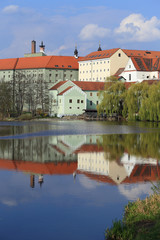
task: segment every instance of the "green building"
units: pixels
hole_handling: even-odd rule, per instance
[[[70,81],[60,81],[51,88],[49,93],[50,97],[51,104],[50,115],[52,116],[56,116],[60,117],[65,116],[80,115],[84,113],[84,111],[88,110],[92,111],[93,110],[97,110],[97,106],[99,102],[99,91],[104,89],[105,82],[88,82],[72,81],[68,80]]]

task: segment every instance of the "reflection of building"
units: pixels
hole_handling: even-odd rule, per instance
[[[110,152],[105,153],[103,147],[99,144],[101,136],[95,135],[67,135],[63,136],[53,136],[32,138],[12,139],[8,141],[2,141],[0,145],[0,169],[25,172],[30,175],[30,185],[33,189],[37,180],[40,185],[41,186],[44,181],[44,175],[61,175],[70,174],[75,179],[77,173],[86,175],[90,179],[97,181],[116,185],[120,184],[141,182],[142,181],[153,181],[160,177],[160,166],[157,160],[150,158],[145,158],[133,156],[126,152],[122,153],[122,157],[116,160],[110,160]]]
[[[123,157],[119,161],[113,160],[109,160],[109,154],[104,153],[103,148],[96,145],[90,144],[85,144],[77,151],[78,165],[77,173],[84,174],[91,179],[102,182],[107,182],[111,184],[115,184],[132,183],[143,181],[154,181],[160,178],[160,166],[157,161],[158,160],[152,159],[148,159],[140,158],[124,153]]]

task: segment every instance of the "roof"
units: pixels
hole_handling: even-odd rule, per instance
[[[13,70],[15,67],[18,60],[18,58],[11,58],[9,59],[0,59],[0,70]]]
[[[37,57],[29,57],[4,59],[0,59],[0,70],[26,69],[46,68],[50,69],[54,68],[59,69],[74,69],[78,70],[79,66],[78,65],[78,61],[82,58],[76,58],[73,56],[41,56]]]
[[[156,51],[142,50],[134,50],[122,49],[123,52],[129,57],[136,56],[140,56],[146,58],[155,58],[160,57],[160,51]]]
[[[104,152],[104,150],[102,146],[98,146],[97,144],[85,144],[83,145],[78,149],[74,152],[77,153],[85,153],[88,152],[86,153],[90,152],[89,153],[93,152],[91,153],[100,152]]]
[[[77,85],[79,87],[84,91],[95,91],[104,90],[105,84],[105,82],[90,82],[86,81],[88,82],[80,81],[74,81],[73,83]]]
[[[56,90],[65,83],[67,82],[65,81],[61,81],[56,84],[51,88],[49,89],[52,90]]]
[[[123,72],[125,68],[119,68],[115,74],[113,75],[117,77]]]
[[[64,90],[60,93],[57,95],[62,95],[70,89],[74,87],[72,86],[70,86]]]
[[[135,50],[121,49],[128,57],[138,56],[136,57],[140,56],[144,58],[160,58],[160,51],[156,51],[142,50]],[[80,59],[78,60],[80,61],[84,61],[97,59],[110,58],[114,53],[120,49],[120,48],[113,48],[115,49],[111,49],[100,51],[96,51],[91,53]]]
[[[100,51],[93,52],[78,60],[80,61],[84,61],[97,59],[108,58],[112,56],[118,49],[119,51],[119,48],[114,48],[116,49],[111,49]]]
[[[73,83],[84,91],[96,91],[103,90],[105,86],[105,82],[90,82],[86,81],[88,82],[84,81],[73,81]],[[68,81],[61,81],[59,82],[50,89],[51,90],[56,90],[65,83]],[[61,94],[62,96],[62,93]]]

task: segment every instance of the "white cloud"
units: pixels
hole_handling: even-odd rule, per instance
[[[81,40],[91,40],[95,38],[103,38],[107,36],[110,31],[109,29],[102,27],[100,27],[96,24],[88,24],[84,27],[83,28],[80,33],[79,36]]]
[[[141,42],[148,42],[158,40],[160,39],[160,20],[155,16],[148,20],[145,19],[143,15],[139,14],[132,14],[122,20],[119,27],[115,29],[115,34],[120,35],[121,39],[122,40],[126,42],[130,41]]]
[[[48,50],[47,55],[60,55],[61,51],[65,50],[68,48],[64,45],[61,45],[61,46],[53,51],[49,51]]]
[[[18,11],[19,10],[19,6],[15,5],[8,5],[10,6],[6,6],[5,9],[4,7],[2,11],[5,13],[14,13]]]

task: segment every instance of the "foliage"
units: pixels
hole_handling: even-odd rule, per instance
[[[125,91],[126,91],[125,86],[123,83],[118,81],[116,77],[111,76],[110,78],[107,78],[107,80],[105,84],[105,90],[100,92],[99,97],[100,95],[100,103],[98,106],[98,114],[106,112],[107,116],[112,116],[113,114],[122,115],[123,105],[123,95]]]
[[[21,115],[18,117],[18,120],[31,120],[32,118],[32,114],[30,113],[25,113]]]
[[[151,132],[153,133],[127,134],[122,134],[116,135],[118,134],[110,135],[105,135],[101,136],[101,138],[99,144],[102,145],[105,153],[106,158],[110,160],[119,160],[123,155],[126,150],[128,154],[133,155],[139,157],[149,158],[160,159],[159,145],[160,139],[160,133],[158,132]]]
[[[106,240],[116,240],[114,239],[121,240],[152,240],[152,239],[156,240],[160,239],[160,195],[158,194],[154,194],[150,196],[143,200],[138,199],[137,201],[133,202],[129,202],[128,204],[125,208],[125,212],[122,221],[115,221],[113,222],[113,226],[111,228],[106,230]]]
[[[124,83],[116,81],[115,80],[108,82],[106,82],[106,86],[104,91],[101,92],[100,97],[100,103],[98,107],[98,112],[100,113],[104,113],[104,112],[109,116],[115,113],[119,115],[124,115],[122,116],[129,119],[127,120],[132,120],[155,121],[160,121],[160,83],[155,82],[155,84],[150,85],[146,83],[140,83],[132,84],[128,90],[125,89],[125,87]]]

